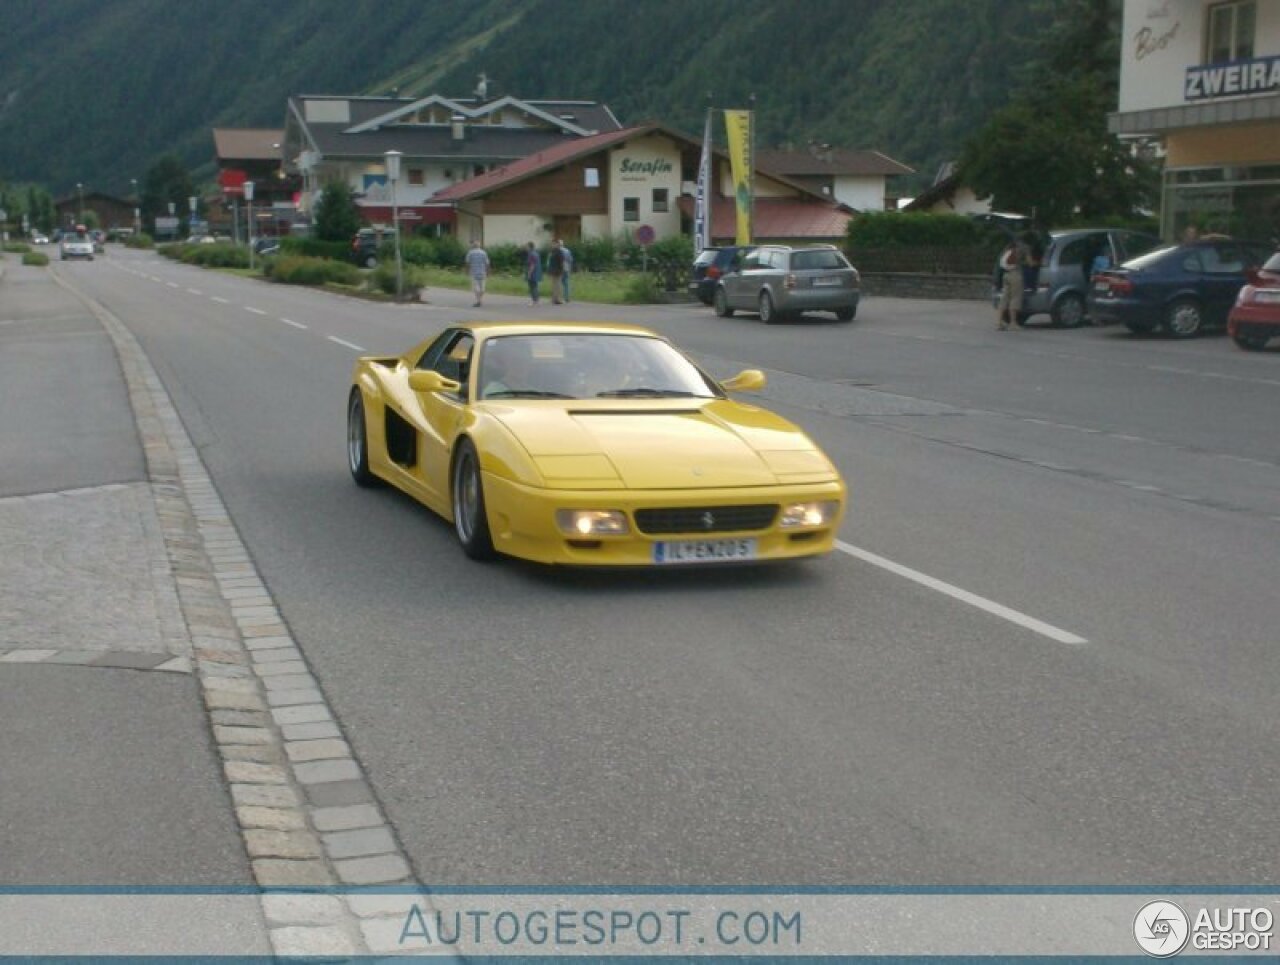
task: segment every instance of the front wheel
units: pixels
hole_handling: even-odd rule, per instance
[[[1051,311],[1052,322],[1055,326],[1067,328],[1076,328],[1083,324],[1086,312],[1083,298],[1078,293],[1070,292],[1061,297],[1054,305]]]
[[[467,556],[475,560],[491,560],[495,554],[487,518],[478,458],[474,445],[467,439],[460,443],[454,462],[452,495],[455,530],[459,542]]]
[[[1198,302],[1188,298],[1183,298],[1175,301],[1167,309],[1165,319],[1165,327],[1171,336],[1178,338],[1188,338],[1197,335],[1203,326],[1203,320],[1202,309]]]
[[[767,324],[777,324],[781,319],[775,308],[771,295],[766,291],[760,294],[758,302],[758,311],[761,321]]]
[[[729,306],[727,299],[727,295],[723,287],[716,288],[714,296],[714,309],[717,316],[724,317],[731,317],[734,313],[734,309]]]
[[[362,395],[359,387],[354,387],[349,397],[347,435],[347,450],[349,470],[356,483],[363,487],[373,487],[381,481],[370,471],[368,457],[367,429]]]

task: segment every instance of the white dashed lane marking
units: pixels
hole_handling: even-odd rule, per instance
[[[1039,620],[1026,614],[937,579],[840,540],[835,543],[837,550],[898,575],[1060,643],[1067,644],[1086,644],[1087,639]]]
[[[268,314],[267,312],[258,308],[250,306],[246,306],[246,311],[256,314],[264,316]]]
[[[327,339],[335,343],[356,351],[361,352],[365,351],[362,347],[342,339],[335,336],[329,335]]]
[[[223,304],[230,304],[229,299],[224,298],[217,296],[211,296],[211,300],[218,303]]]
[[[306,330],[308,326],[302,323],[297,322],[287,318],[283,318],[278,319],[285,324],[301,330]]]
[[[200,296],[203,294],[202,291],[192,288],[187,288],[187,292],[193,295]]]

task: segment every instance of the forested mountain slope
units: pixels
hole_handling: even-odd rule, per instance
[[[518,5],[505,0],[218,0],[4,0],[0,5],[0,181],[41,183],[58,193],[80,182],[99,190],[121,192],[160,156],[173,152],[198,175],[212,173],[212,127],[283,125],[286,97],[298,93],[379,93],[468,95],[485,72],[491,95],[595,99],[609,104],[624,124],[654,118],[690,132],[700,131],[709,92],[717,107],[747,107],[754,93],[759,146],[805,146],[811,139],[844,147],[878,149],[918,169],[923,182],[993,110],[1004,104],[1025,43],[1040,24],[1036,4],[998,4],[993,0],[789,0],[758,8],[727,0],[526,0]]]

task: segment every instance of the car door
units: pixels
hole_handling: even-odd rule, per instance
[[[755,296],[751,287],[760,267],[760,249],[755,249],[744,253],[740,256],[731,272],[725,277],[724,282],[728,304],[735,309],[753,308],[755,304]]]
[[[431,345],[419,361],[417,368],[431,370],[462,384],[460,392],[434,392],[412,393],[416,409],[412,421],[418,435],[419,457],[413,472],[433,503],[447,506],[449,499],[449,465],[450,455],[469,400],[469,386],[471,362],[475,353],[475,337],[469,330],[453,330]]]
[[[1199,285],[1205,310],[1205,322],[1215,326],[1225,325],[1227,316],[1246,280],[1246,269],[1250,263],[1250,258],[1240,244],[1228,240],[1204,245],[1200,253],[1202,269]]]

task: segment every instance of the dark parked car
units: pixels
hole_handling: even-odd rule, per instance
[[[1087,297],[1095,261],[1102,255],[1108,265],[1120,264],[1160,245],[1157,237],[1115,228],[1085,228],[1051,231],[1047,236],[1035,287],[1025,292],[1020,322],[1039,314],[1048,314],[1055,326],[1078,327],[1087,320]]]
[[[698,255],[692,266],[691,280],[687,289],[705,305],[712,305],[716,286],[720,278],[731,270],[743,251],[748,249],[739,246],[708,247]]]
[[[1271,257],[1240,291],[1228,317],[1228,333],[1239,347],[1256,351],[1263,349],[1271,338],[1280,337],[1280,251]]]
[[[1162,247],[1095,276],[1088,307],[1097,321],[1122,323],[1134,334],[1162,329],[1175,337],[1191,337],[1208,328],[1222,328],[1239,293],[1253,271],[1267,261],[1272,246],[1217,237],[1180,245]]]
[[[357,265],[367,268],[375,268],[378,263],[378,250],[382,244],[389,241],[391,237],[390,231],[384,232],[374,228],[360,228],[353,237],[351,243],[351,258]]]
[[[781,245],[763,245],[745,252],[736,266],[719,280],[713,298],[716,314],[723,317],[731,316],[738,309],[757,312],[765,324],[773,324],[808,311],[833,312],[840,321],[850,321],[855,317],[860,297],[860,277],[841,252],[832,245],[793,247]]]

